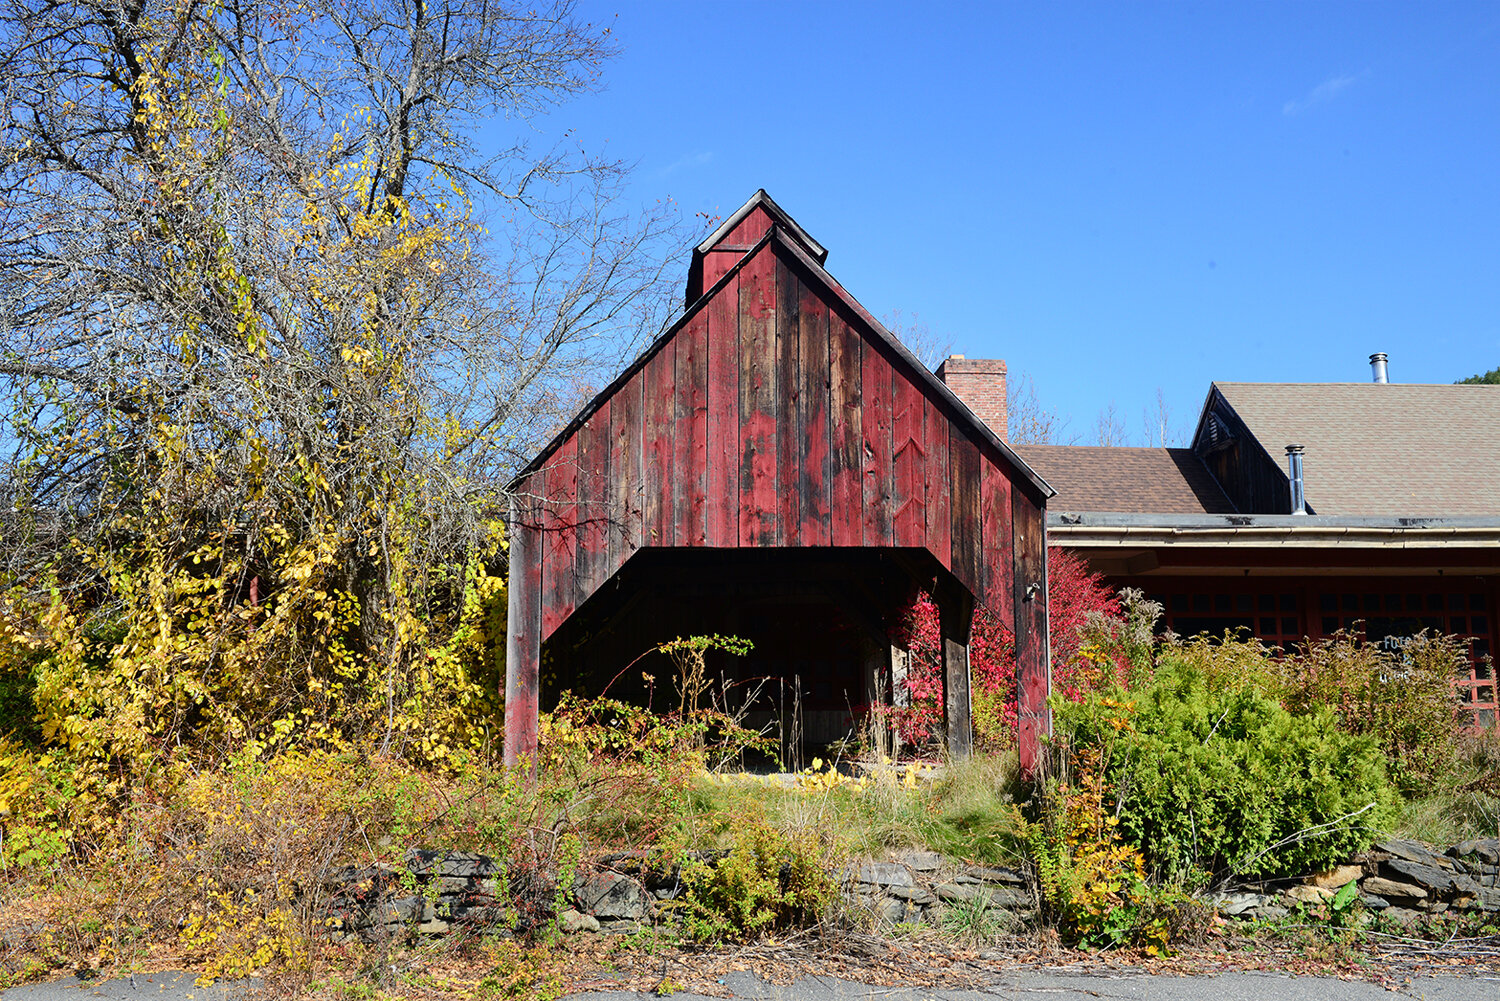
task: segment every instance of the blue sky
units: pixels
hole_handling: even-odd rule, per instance
[[[1178,424],[1194,422],[1210,381],[1367,381],[1369,353],[1388,351],[1393,381],[1447,382],[1500,365],[1500,4],[1466,4],[1162,4],[602,3],[584,0],[584,16],[612,23],[623,54],[605,69],[605,90],[557,113],[585,144],[638,164],[628,197],[643,204],[670,196],[687,212],[728,213],[762,185],[829,250],[828,269],[878,317],[901,309],[968,357],[1001,357],[1032,379],[1043,403],[1070,419],[1069,435],[1091,443],[1098,411],[1112,403],[1135,438],[1160,387]]]

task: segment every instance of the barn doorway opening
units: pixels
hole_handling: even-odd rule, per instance
[[[749,639],[754,649],[743,658],[712,650],[706,657],[706,685],[702,702],[742,716],[744,723],[770,737],[776,753],[745,761],[746,768],[797,770],[818,756],[869,743],[868,708],[892,702],[891,634],[913,591],[948,573],[925,550],[815,549],[722,550],[642,549],[542,645],[543,707],[553,707],[562,691],[609,696],[666,712],[680,706],[675,665],[654,647],[677,637],[716,634]]]

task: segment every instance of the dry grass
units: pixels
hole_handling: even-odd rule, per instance
[[[1439,845],[1451,845],[1470,838],[1500,837],[1500,728],[1493,728],[1468,735],[1459,742],[1457,760],[1451,774],[1435,784],[1430,794],[1407,801],[1395,833]]]
[[[826,771],[791,786],[760,778],[703,780],[695,786],[690,802],[692,831],[700,840],[711,842],[724,837],[736,818],[756,811],[778,828],[792,833],[811,827],[837,831],[845,851],[854,856],[878,856],[892,850],[915,848],[936,850],[953,857],[986,862],[1016,862],[1021,856],[1021,818],[1015,802],[1017,783],[1015,754],[1005,753],[936,768],[915,781],[906,780],[906,770],[876,769],[866,775],[864,782],[828,780]]]

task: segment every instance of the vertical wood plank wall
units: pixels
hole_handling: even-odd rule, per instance
[[[641,546],[712,547],[862,546],[926,548],[982,603],[1015,629],[1023,584],[1037,579],[1043,559],[1029,547],[1042,544],[1041,523],[1041,500],[1028,497],[1005,460],[957,420],[946,402],[920,383],[888,346],[862,332],[863,322],[825,291],[787,250],[770,240],[522,484],[519,492],[538,501],[535,524],[540,567],[540,639],[548,637]],[[1029,557],[1038,569],[1019,574],[1014,567]]]
[[[841,298],[824,272],[812,273],[797,252],[780,243],[763,213],[751,213],[709,258],[705,281],[721,284],[530,473],[517,482],[512,509],[510,619],[507,673],[507,761],[534,747],[540,645],[642,547],[899,547],[926,550],[1015,634],[1023,771],[1036,767],[1037,737],[1047,731],[1048,671],[1044,502],[1022,473]],[[957,651],[968,631],[950,623],[944,670],[968,672]],[[957,703],[948,709],[967,720],[967,686],[949,678]],[[743,245],[764,239],[748,256]]]

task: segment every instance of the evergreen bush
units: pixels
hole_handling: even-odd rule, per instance
[[[1175,658],[1170,647],[1160,659],[1154,678],[1135,693],[1093,693],[1079,703],[1057,702],[1058,727],[1078,747],[1097,747],[1108,784],[1114,791],[1119,830],[1128,842],[1139,847],[1159,877],[1192,881],[1207,876],[1300,874],[1328,867],[1365,848],[1396,816],[1397,797],[1386,776],[1383,758],[1373,737],[1344,733],[1328,708],[1314,708],[1295,716],[1255,685],[1221,675],[1216,684],[1189,659]]]

